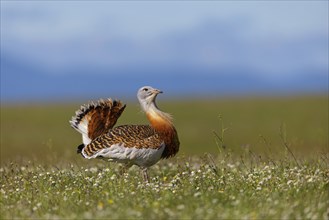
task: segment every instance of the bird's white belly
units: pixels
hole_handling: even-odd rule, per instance
[[[129,163],[137,165],[141,167],[148,167],[153,165],[160,160],[163,151],[165,147],[165,144],[163,143],[160,148],[157,149],[147,148],[125,147],[124,144],[115,144],[108,148],[105,148],[101,150],[95,154],[91,156],[89,156],[85,155],[83,150],[82,152],[85,158],[89,159],[98,157],[102,157],[107,158],[111,161],[116,161],[122,163]]]

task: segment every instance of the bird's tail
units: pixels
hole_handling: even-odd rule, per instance
[[[83,139],[83,143],[86,147],[93,139],[106,132],[113,127],[125,108],[126,107],[121,101],[109,99],[105,100],[100,100],[96,102],[97,103],[92,102],[86,105],[82,105],[79,110],[77,110],[75,115],[70,121],[71,126],[80,133],[82,134]]]

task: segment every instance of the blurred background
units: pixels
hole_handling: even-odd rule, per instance
[[[328,1],[250,2],[147,2],[142,1],[114,2],[109,1],[91,2],[87,1],[77,2],[3,1],[1,5],[1,102],[7,102],[33,100],[59,100],[112,95],[134,97],[138,87],[149,84],[162,89],[169,95],[175,97],[201,95],[226,95],[251,93],[258,94],[328,92]]]
[[[2,158],[25,153],[27,148],[46,149],[44,145],[60,150],[79,143],[79,136],[69,129],[67,121],[79,105],[91,99],[111,97],[133,103],[121,122],[130,123],[136,119],[136,123],[145,122],[139,111],[135,96],[138,88],[145,85],[151,85],[166,92],[159,98],[163,103],[163,109],[173,113],[182,133],[183,153],[203,153],[201,145],[214,145],[213,131],[219,128],[218,114],[222,114],[228,125],[237,127],[232,140],[249,133],[259,145],[259,133],[269,133],[268,139],[275,141],[281,123],[285,122],[292,133],[296,128],[304,130],[294,136],[308,148],[315,145],[322,149],[328,148],[328,112],[328,1],[322,1],[198,1],[186,2],[162,1],[158,2],[142,1],[44,1],[1,1],[1,144]],[[235,146],[249,145],[249,139],[244,139]],[[305,135],[310,134],[315,142],[304,141]],[[253,124],[264,123],[257,130]],[[210,109],[206,118],[205,114],[205,109]],[[253,97],[262,97],[257,102]],[[187,112],[194,112],[189,118]],[[242,117],[248,110],[244,121]],[[265,115],[261,120],[259,115]],[[268,124],[272,119],[274,124]]]

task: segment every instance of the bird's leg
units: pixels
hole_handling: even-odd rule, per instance
[[[125,175],[123,174],[127,173],[128,169],[133,165],[131,164],[123,164],[125,165],[121,165],[119,169],[120,176],[121,175]]]
[[[149,178],[147,170],[147,168],[143,167],[145,168],[140,169],[142,170],[142,175],[145,182],[149,183]]]

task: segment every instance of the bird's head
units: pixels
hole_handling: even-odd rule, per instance
[[[158,94],[161,93],[162,93],[162,91],[151,87],[152,86],[144,86],[138,90],[137,96],[140,103],[144,111],[147,111],[152,104],[154,104],[156,107],[155,103],[155,100]]]

